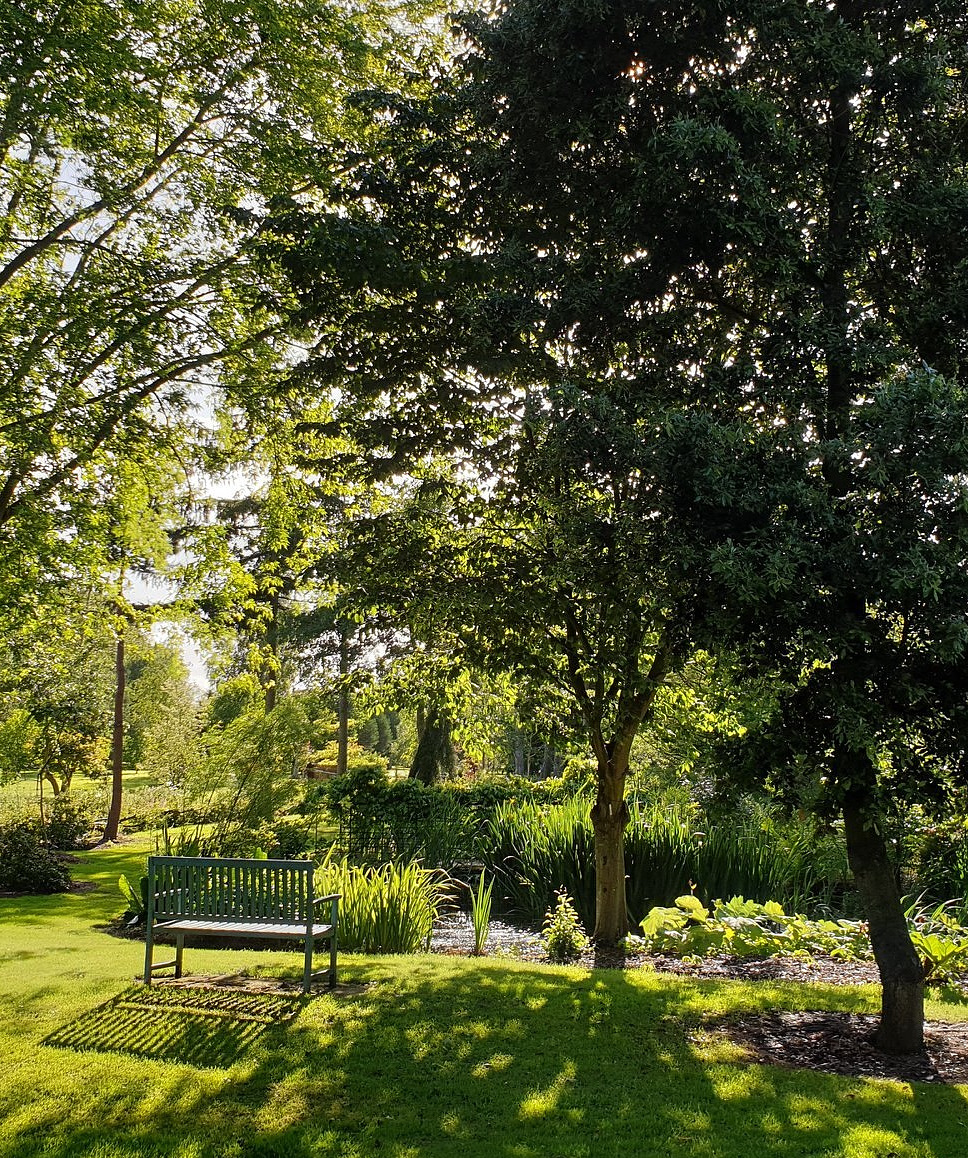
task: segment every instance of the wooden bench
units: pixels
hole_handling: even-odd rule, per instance
[[[313,897],[314,864],[309,861],[268,860],[154,856],[148,858],[148,899],[144,982],[150,986],[154,972],[174,966],[174,977],[182,976],[182,958],[185,936],[295,940],[306,941],[302,992],[309,993],[312,980],[323,975],[312,973],[314,947],[318,941],[329,942],[330,958],[328,977],[330,987],[336,984],[337,933],[339,894]],[[175,934],[175,959],[157,963],[152,962],[154,935],[159,929]],[[328,919],[317,920],[317,908],[329,902]]]

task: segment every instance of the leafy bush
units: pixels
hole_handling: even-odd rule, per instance
[[[870,959],[871,951],[866,927],[862,922],[843,920],[810,920],[801,914],[787,914],[775,900],[762,904],[737,896],[728,901],[716,900],[710,911],[694,894],[679,896],[672,907],[654,907],[641,923],[643,944],[650,952],[669,953],[682,957],[701,957],[721,952],[741,957],[765,957],[779,955],[811,955],[820,953],[844,960]]]
[[[330,781],[319,789],[319,795],[340,827],[339,847],[349,859],[358,863],[380,863],[392,860],[406,861],[419,859],[432,866],[445,867],[473,856],[476,832],[474,820],[452,796],[413,780],[389,781],[381,762],[371,763]]]
[[[340,828],[339,846],[344,854],[357,863],[380,863],[396,859],[420,859],[430,865],[448,868],[458,863],[478,859],[480,841],[497,811],[517,799],[552,802],[567,798],[572,789],[558,780],[533,782],[518,778],[486,778],[467,784],[456,783],[428,786],[411,779],[389,780],[383,762],[372,761],[307,791],[307,806],[322,801]]]
[[[126,875],[121,874],[118,882],[119,890],[128,905],[123,917],[130,924],[140,924],[145,921],[148,907],[148,894],[149,876],[143,875],[139,878],[137,889],[131,882]]]
[[[923,817],[919,810],[913,809],[908,828],[902,835],[903,859],[918,887],[927,895],[939,900],[944,897],[968,895],[968,823],[962,817],[952,817],[937,821],[931,821]]]
[[[287,817],[274,821],[270,826],[270,838],[266,843],[271,855],[281,859],[302,859],[312,850],[313,836],[305,820],[294,817]]]
[[[918,899],[905,910],[912,942],[921,959],[926,979],[941,983],[946,982],[968,969],[968,930],[962,924],[964,917],[964,901],[947,901],[935,906],[926,906]]]
[[[0,889],[31,894],[47,894],[67,891],[72,883],[66,858],[51,847],[38,822],[31,820],[19,820],[0,827]]]
[[[449,878],[438,870],[421,868],[418,864],[390,863],[377,867],[352,866],[345,859],[338,861],[328,859],[316,872],[317,895],[340,893],[339,942],[346,951],[370,953],[411,953],[429,949],[434,924],[442,907],[453,899]]]
[[[555,907],[546,913],[542,931],[542,943],[549,961],[559,963],[566,963],[577,959],[589,944],[578,915],[566,891],[560,891]]]
[[[47,838],[54,849],[71,850],[83,847],[95,828],[96,821],[105,815],[104,805],[99,793],[78,793],[70,792],[56,796],[47,809]]]

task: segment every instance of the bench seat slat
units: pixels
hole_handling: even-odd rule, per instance
[[[203,935],[213,935],[231,937],[255,937],[304,938],[307,934],[306,922],[295,923],[280,921],[218,919],[216,922],[203,919],[180,918],[175,920],[156,922],[154,928],[158,930],[165,930]],[[310,933],[313,937],[326,937],[332,930],[333,926],[329,924],[313,924]]]

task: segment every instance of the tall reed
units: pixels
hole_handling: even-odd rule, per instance
[[[703,901],[740,895],[756,901],[778,900],[789,908],[808,909],[833,901],[832,891],[840,882],[838,868],[843,853],[827,850],[826,862],[817,856],[817,838],[809,826],[775,823],[769,816],[739,815],[728,823],[712,824],[690,808],[634,805],[625,841],[628,907],[634,924],[655,905],[666,905],[692,889]],[[483,861],[495,875],[497,895],[505,913],[536,925],[563,888],[569,893],[587,930],[594,924],[595,900],[594,842],[589,799],[577,797],[562,804],[541,806],[526,802],[512,802],[499,806],[482,842]]]
[[[365,867],[351,865],[345,860],[327,859],[316,872],[316,887],[320,895],[341,893],[338,936],[341,947],[348,951],[371,953],[410,953],[428,950],[434,925],[442,908],[453,897],[449,878],[439,870],[423,868],[420,864],[397,862]]]

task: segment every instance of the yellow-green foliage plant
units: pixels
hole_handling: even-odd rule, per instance
[[[341,895],[338,932],[340,947],[349,952],[378,953],[413,953],[428,950],[434,925],[442,908],[452,898],[451,880],[439,870],[427,869],[416,863],[388,863],[380,867],[350,865],[346,860],[327,859],[316,873],[317,895],[336,893]]]

